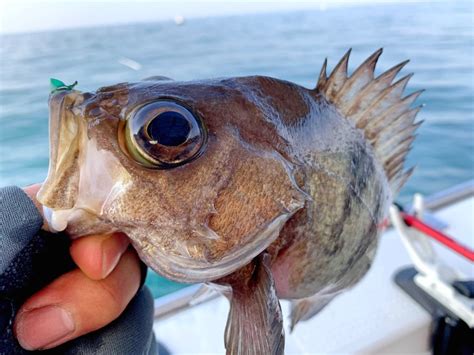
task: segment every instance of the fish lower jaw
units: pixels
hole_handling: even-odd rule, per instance
[[[93,234],[111,233],[117,230],[114,227],[105,221],[101,220],[97,214],[89,210],[75,207],[71,209],[55,210],[45,206],[43,206],[43,213],[49,230],[54,233],[66,231],[72,239],[82,236]]]
[[[64,231],[67,227],[69,218],[74,211],[74,209],[62,210],[54,210],[48,207],[43,206],[43,211],[44,217],[48,223],[49,229],[53,232],[59,232]]]

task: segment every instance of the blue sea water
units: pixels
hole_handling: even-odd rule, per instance
[[[304,11],[188,20],[182,27],[170,22],[163,22],[0,36],[0,186],[14,184],[22,186],[43,180],[47,174],[48,158],[48,109],[49,77],[56,77],[69,84],[78,79],[80,90],[94,90],[99,87],[125,81],[135,81],[148,76],[163,75],[179,80],[259,74],[290,80],[308,87],[314,87],[323,59],[328,56],[330,68],[334,66],[348,48],[353,48],[350,66],[351,71],[378,47],[385,47],[376,72],[380,73],[407,58],[412,60],[400,75],[416,72],[409,85],[408,92],[424,88],[425,92],[419,101],[426,105],[418,117],[425,122],[418,131],[419,135],[408,160],[409,165],[417,165],[416,172],[402,191],[401,201],[406,202],[415,191],[430,194],[474,177],[474,51],[473,6],[471,2],[438,2],[409,4],[371,5],[328,9],[324,11]],[[151,275],[148,281],[156,296],[170,292],[181,286]],[[140,63],[141,69],[133,70],[122,64],[124,57]]]

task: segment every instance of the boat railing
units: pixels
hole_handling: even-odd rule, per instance
[[[474,179],[457,185],[424,198],[424,202],[425,208],[430,210],[435,211],[461,201],[474,195]]]

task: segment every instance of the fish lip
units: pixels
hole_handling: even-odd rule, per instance
[[[100,217],[92,211],[87,209],[88,208],[76,207],[76,206],[70,209],[54,209],[47,206],[43,204],[43,216],[46,221],[48,230],[53,233],[58,233],[66,231],[71,238],[74,239],[86,235],[94,234],[97,232],[95,230],[87,231],[89,230],[84,231],[87,233],[75,233],[74,231],[75,229],[73,224],[71,227],[71,222],[73,222],[79,218],[79,221],[85,217],[88,219],[94,218],[96,221],[103,221]],[[114,230],[109,231],[113,232]]]
[[[53,211],[52,209],[44,205],[42,206],[44,219],[46,220],[48,228],[51,232],[55,233],[60,232],[54,228],[52,223],[52,219]]]
[[[74,208],[68,209],[63,209],[55,210],[44,205],[43,206],[43,213],[48,225],[48,228],[54,233],[62,232],[67,229],[70,218],[78,209]]]

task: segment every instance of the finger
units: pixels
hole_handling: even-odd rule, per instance
[[[43,212],[43,206],[37,201],[36,196],[38,192],[42,185],[43,184],[37,183],[23,188],[23,190],[33,202],[35,205],[37,209],[43,218],[43,224],[42,229],[45,230],[49,231],[49,227],[48,227],[46,219],[44,219]]]
[[[107,325],[119,316],[136,293],[140,283],[140,274],[139,259],[133,250],[129,249],[122,257],[119,263],[112,273],[105,280],[91,280],[78,269],[65,274],[27,300],[18,313],[14,326],[15,333],[21,346],[28,350],[51,348]]]
[[[30,185],[23,188],[23,189],[28,196],[34,201],[36,201],[36,195],[40,188],[41,188],[41,184],[39,183],[31,185]]]
[[[97,280],[103,279],[109,275],[118,263],[122,254],[126,251],[129,244],[129,239],[124,233],[114,233],[112,234],[94,235],[78,238],[73,241],[70,248],[70,254],[77,265],[86,275],[92,279]]]

